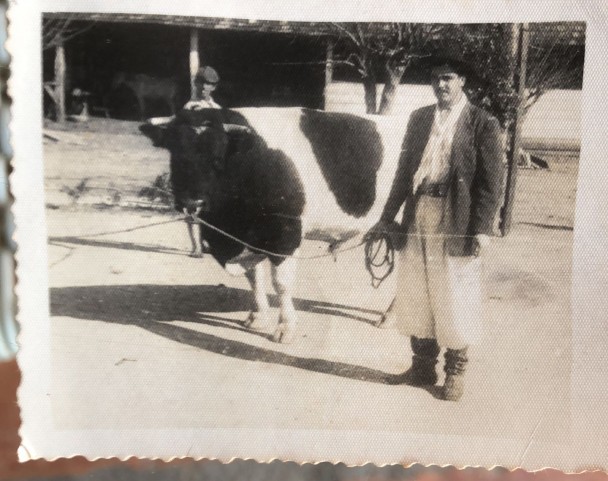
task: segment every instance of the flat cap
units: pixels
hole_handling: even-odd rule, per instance
[[[195,80],[205,82],[203,83],[215,84],[219,83],[220,79],[219,75],[216,70],[209,66],[199,68],[196,74]]]

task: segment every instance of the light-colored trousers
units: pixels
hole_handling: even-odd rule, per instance
[[[397,289],[395,303],[393,310],[396,317],[398,330],[405,335],[423,338],[435,338],[440,346],[452,349],[461,349],[479,341],[482,329],[481,257],[452,257],[447,255],[443,223],[446,198],[423,196],[418,198],[414,220],[409,228],[406,248],[400,252],[397,273]]]

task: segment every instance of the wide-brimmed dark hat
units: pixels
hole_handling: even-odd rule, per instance
[[[469,62],[456,55],[444,54],[434,54],[426,57],[422,57],[421,62],[421,67],[428,73],[429,79],[432,70],[439,67],[448,66],[456,73],[467,78],[467,83],[476,83],[474,84],[484,83],[484,79]]]

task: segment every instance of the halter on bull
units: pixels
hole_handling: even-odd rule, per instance
[[[286,257],[299,248],[302,236],[301,216],[304,208],[303,186],[298,187],[298,177],[291,170],[289,159],[279,151],[268,149],[262,139],[242,129],[225,129],[221,111],[214,109],[204,109],[196,111],[183,110],[168,124],[158,127],[146,123],[141,130],[154,139],[156,145],[168,148],[171,153],[171,177],[177,210],[198,214],[203,219],[249,244],[279,254],[275,256],[255,252],[211,229],[202,226],[202,236],[208,243],[211,255],[231,273],[245,273],[253,289],[256,307],[249,315],[247,326],[260,331],[269,327],[269,306],[265,290],[264,258],[270,259],[273,286],[279,297],[281,307],[278,326],[273,336],[274,341],[288,343],[294,338],[296,317],[292,299],[292,289],[295,273],[295,259]],[[278,177],[289,182],[275,182]]]

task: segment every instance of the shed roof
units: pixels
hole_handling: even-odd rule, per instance
[[[190,27],[213,30],[234,30],[279,33],[287,33],[312,36],[326,36],[335,34],[335,29],[331,22],[304,22],[231,18],[201,17],[178,15],[135,14],[121,13],[92,13],[54,12],[44,14],[45,18],[69,19],[84,21],[122,23],[143,23]],[[531,41],[538,45],[546,44],[585,45],[585,22],[544,22],[544,23],[530,23]],[[380,31],[389,28],[390,23],[373,23]]]
[[[299,22],[229,18],[207,17],[199,17],[175,15],[136,14],[114,13],[71,13],[61,12],[59,13],[44,13],[45,18],[59,18],[63,19],[70,18],[74,20],[85,21],[121,23],[142,23],[201,28],[201,29],[230,30],[238,30],[283,33],[293,33],[307,35],[325,35],[332,33],[331,24],[324,22]]]

